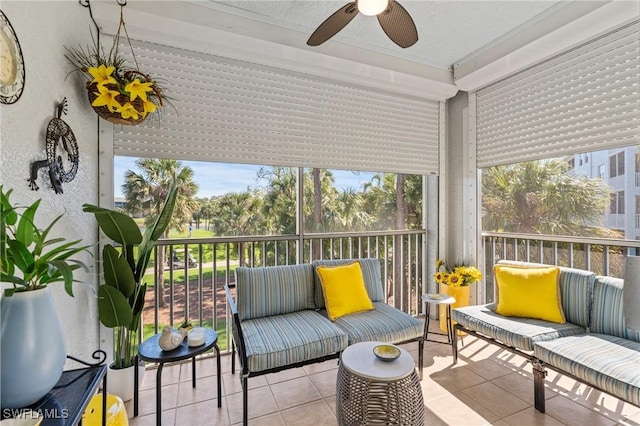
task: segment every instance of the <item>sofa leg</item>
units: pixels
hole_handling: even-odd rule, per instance
[[[235,374],[235,359],[236,355],[235,346],[233,339],[231,341],[231,353],[232,357],[231,362],[231,373],[234,374]]]
[[[453,352],[453,365],[457,364],[458,358],[458,333],[456,325],[455,327],[454,325],[453,334],[452,348]]]
[[[243,426],[248,426],[248,378],[246,375],[241,378],[243,393]]]
[[[534,378],[534,405],[536,410],[542,413],[545,413],[545,390],[544,383],[547,372],[542,362],[536,359],[531,361],[532,363]]]
[[[421,338],[418,342],[419,349],[418,350],[419,378],[421,382],[423,378],[423,371],[424,357],[423,353],[424,349],[424,340]]]

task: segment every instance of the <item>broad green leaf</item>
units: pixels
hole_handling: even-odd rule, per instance
[[[15,240],[8,240],[9,252],[9,259],[24,273],[28,273],[32,271],[34,262],[34,258],[31,253],[27,248],[21,241]]]
[[[16,234],[16,239],[22,241],[25,246],[28,247],[33,243],[34,239],[34,220],[35,214],[40,203],[40,200],[37,200],[22,213],[17,227]]]
[[[140,319],[143,309],[145,301],[146,287],[146,282],[140,285],[137,293],[132,305],[133,306],[132,313],[133,311],[132,321],[128,328],[134,332],[138,328],[140,323]]]
[[[132,312],[127,300],[120,292],[117,288],[105,285],[98,286],[98,304],[99,318],[102,324],[110,328],[121,326],[127,327],[131,324],[132,316]]]
[[[0,199],[1,219],[9,225],[14,225],[17,221],[18,217],[14,207],[10,203],[9,198],[13,190],[11,189],[5,193],[0,185]]]
[[[116,288],[127,298],[132,295],[135,289],[135,282],[133,274],[125,258],[111,245],[105,245],[103,252],[103,261],[104,277],[106,285]]]
[[[56,269],[60,276],[61,276],[64,283],[65,291],[73,298],[73,291],[72,287],[73,281],[73,269],[67,262],[60,260],[52,260],[50,263],[51,266]]]
[[[123,246],[135,244],[139,244],[142,240],[142,235],[139,228],[133,219],[125,214],[120,213],[115,211],[88,204],[83,204],[83,211],[94,214],[100,228],[104,233],[108,237],[117,243],[122,244]]]

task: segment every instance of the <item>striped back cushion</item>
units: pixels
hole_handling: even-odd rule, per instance
[[[618,278],[598,276],[595,281],[593,299],[593,305],[590,329],[591,333],[607,334],[640,342],[640,331],[633,330],[625,326],[623,306],[623,280]]]
[[[381,260],[376,258],[364,258],[362,259],[321,260],[312,261],[312,264],[314,268],[314,299],[316,308],[321,309],[325,307],[324,295],[318,274],[315,271],[315,267],[320,266],[336,266],[351,263],[357,260],[360,262],[366,289],[369,297],[372,302],[384,302],[384,294],[381,275]]]
[[[263,267],[256,268],[238,267],[235,271],[236,276],[237,308],[240,320],[252,319],[300,311],[314,308],[313,301],[313,267],[309,264],[298,265]]]
[[[591,296],[595,278],[595,274],[589,271],[582,270],[564,267],[560,267],[559,282],[562,308],[568,322],[585,327],[588,327],[590,319],[590,310]],[[499,264],[520,267],[547,267],[551,265],[514,261],[500,261]]]

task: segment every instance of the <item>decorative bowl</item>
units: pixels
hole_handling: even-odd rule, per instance
[[[373,352],[377,358],[383,361],[388,362],[392,361],[398,358],[401,354],[400,349],[392,345],[388,345],[378,345],[373,348]]]

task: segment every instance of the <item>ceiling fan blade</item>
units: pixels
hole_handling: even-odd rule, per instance
[[[391,0],[388,9],[377,15],[378,20],[383,30],[391,40],[402,48],[406,48],[415,44],[418,40],[418,33],[414,21],[406,10],[396,0]]]
[[[310,37],[306,43],[310,46],[317,46],[323,43],[332,37],[345,27],[358,13],[356,2],[352,2],[347,4],[334,13],[319,26]]]

